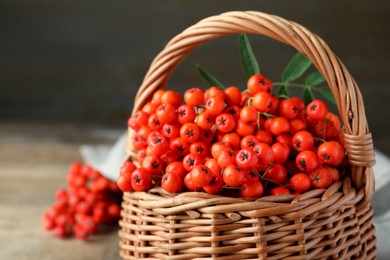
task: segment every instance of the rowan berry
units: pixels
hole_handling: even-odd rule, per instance
[[[240,192],[241,196],[245,198],[258,198],[262,196],[264,191],[264,190],[263,186],[261,182],[257,180],[258,181],[249,181],[245,182],[242,184],[242,188]]]
[[[170,123],[174,122],[176,118],[176,109],[172,106],[174,105],[166,104],[161,104],[157,107],[156,111],[156,115],[158,119],[161,124]]]
[[[144,168],[140,167],[133,172],[131,180],[132,189],[136,191],[145,191],[149,190],[152,184],[152,176],[150,172],[149,172]]]
[[[206,110],[212,115],[216,116],[222,113],[222,112],[225,108],[225,103],[223,98],[219,96],[215,96],[208,98],[206,101]]]
[[[247,83],[247,87],[251,94],[253,95],[261,91],[264,91],[268,93],[272,93],[273,87],[271,81],[266,77],[260,74],[254,74],[249,78]]]
[[[345,156],[345,150],[343,146],[338,142],[334,141],[329,141],[321,144],[318,148],[317,152],[319,160],[322,162],[332,166],[339,166],[342,162]]]
[[[167,172],[162,176],[161,183],[161,187],[166,191],[172,193],[174,193],[179,192],[182,186],[182,178],[177,174],[173,172]]]
[[[297,168],[301,171],[306,173],[310,172],[314,170],[319,166],[320,162],[318,157],[316,153],[310,150],[303,150],[305,151],[301,151],[296,157],[296,162]]]
[[[290,184],[292,189],[297,192],[304,192],[309,190],[311,186],[311,181],[308,175],[304,173],[297,173],[292,176],[290,180]]]
[[[180,137],[184,139],[185,141],[189,143],[193,143],[197,141],[199,138],[200,134],[200,130],[199,126],[193,123],[187,123],[183,125],[182,126],[180,129]]]
[[[235,119],[233,115],[225,113],[221,114],[216,117],[215,124],[218,130],[223,133],[227,133],[231,131],[235,128]]]
[[[196,167],[192,169],[190,173],[191,179],[194,185],[198,187],[203,187],[210,184],[211,181],[213,177],[213,173],[212,172],[207,166],[203,165],[197,165]]]
[[[257,109],[253,106],[246,106],[242,108],[240,112],[240,119],[245,122],[251,124],[256,124],[258,120],[258,113]]]
[[[264,91],[260,91],[253,96],[252,104],[259,112],[266,113],[270,111],[272,107],[272,95],[269,93]]]
[[[306,115],[310,118],[314,120],[322,120],[326,118],[328,112],[328,108],[326,104],[322,101],[318,99],[316,99],[309,103],[306,108]]]
[[[196,117],[196,113],[195,108],[191,105],[181,105],[177,110],[177,118],[180,124],[191,123],[193,123]]]
[[[178,108],[182,103],[182,99],[181,95],[177,92],[170,90],[168,90],[164,92],[161,97],[161,103],[164,104],[169,104],[173,106],[174,108]]]
[[[309,132],[304,130],[302,131],[298,131],[297,134],[296,132],[292,138],[292,147],[297,151],[310,150],[313,148],[314,142],[314,138],[312,134]]]
[[[208,130],[211,129],[215,122],[215,118],[212,114],[207,111],[204,111],[198,115],[196,119],[196,123],[200,128],[204,130]]]
[[[238,105],[240,104],[241,100],[241,92],[238,88],[234,86],[230,86],[224,90],[225,94],[225,98],[227,105],[231,106]]]
[[[258,158],[256,153],[252,150],[254,149],[252,148],[248,149],[243,149],[239,151],[238,152],[236,156],[236,163],[240,168],[245,169],[250,169],[255,168],[258,162]]]
[[[204,101],[204,91],[199,88],[191,88],[187,90],[186,90],[184,94],[184,99],[186,103],[187,104],[193,106],[200,106]]]
[[[228,165],[223,171],[223,179],[225,184],[232,187],[236,187],[241,186],[244,182],[245,178],[245,174],[240,167],[239,167],[235,165]]]

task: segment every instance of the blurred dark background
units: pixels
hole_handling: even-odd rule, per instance
[[[126,128],[126,120],[131,111],[133,98],[151,61],[171,38],[200,19],[230,10],[256,10],[275,14],[302,24],[322,37],[343,61],[357,81],[364,96],[366,111],[371,130],[381,141],[379,146],[390,154],[390,101],[389,69],[390,65],[390,2],[386,0],[349,0],[313,1],[293,0],[235,1],[231,0],[207,1],[162,1],[120,0],[116,1],[64,0],[49,1],[45,0],[0,0],[0,121],[88,122]],[[195,86],[206,87],[197,74],[194,66],[197,62],[210,71],[228,85],[245,86],[245,80],[239,62],[235,36],[216,40],[201,47],[184,61],[175,72],[167,87],[179,90]],[[290,48],[260,36],[249,36],[263,72],[275,81],[279,81],[282,70],[295,51]]]

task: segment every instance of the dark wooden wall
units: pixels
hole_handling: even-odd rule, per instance
[[[365,99],[366,109],[372,131],[385,142],[380,145],[386,148],[390,141],[388,134],[390,126],[390,54],[390,2],[386,0],[332,0],[326,1],[280,0],[246,1],[224,0],[215,1],[129,0],[107,1],[99,0],[93,1],[59,0],[55,1],[39,0],[0,0],[0,120],[35,120],[82,121],[124,125],[131,108],[134,95],[152,59],[170,38],[202,18],[230,10],[257,10],[276,14],[304,25],[321,36],[341,58],[354,76],[360,87]],[[211,42],[200,48],[183,62],[172,77],[168,87],[179,90],[196,85],[205,86],[194,70],[194,63],[199,63],[211,71],[226,83],[244,86],[245,82],[239,64],[235,37],[228,37]],[[264,73],[274,80],[279,80],[282,69],[294,51],[273,41],[259,37],[250,37]]]

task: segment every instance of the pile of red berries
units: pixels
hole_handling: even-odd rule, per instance
[[[122,193],[116,184],[104,177],[96,170],[89,166],[80,164],[76,162],[71,165],[69,174],[67,175],[68,189],[61,189],[56,192],[56,200],[52,206],[42,215],[42,225],[45,230],[53,230],[56,237],[63,238],[72,234],[80,240],[86,240],[89,235],[96,233],[101,224],[116,224],[120,216],[120,206]]]
[[[146,105],[129,118],[128,126],[135,131],[132,140],[134,147],[139,152],[132,162],[125,162],[116,183],[122,191],[146,191],[155,186],[162,186],[167,192],[202,191],[213,194],[235,191],[236,195],[249,198],[256,198],[266,194],[276,195],[305,192],[312,188],[326,188],[339,179],[345,156],[341,126],[339,118],[330,112],[326,104],[320,100],[314,100],[305,106],[304,102],[300,97],[273,96],[273,86],[270,80],[261,74],[255,74],[247,81],[247,89],[243,93],[236,87],[232,86],[223,90],[214,86],[204,91],[198,88],[188,89],[184,95],[184,104],[180,94],[171,90],[158,90]]]

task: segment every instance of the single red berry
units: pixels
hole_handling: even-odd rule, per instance
[[[162,172],[164,166],[161,158],[153,155],[147,155],[144,159],[142,163],[142,167],[146,169],[148,171],[153,175],[160,175]]]
[[[147,114],[152,115],[154,113],[155,113],[156,110],[158,106],[158,104],[155,104],[151,102],[147,102],[149,103],[146,103],[142,109],[142,111],[146,112]]]
[[[239,151],[236,156],[236,163],[240,168],[245,169],[250,169],[255,168],[258,162],[258,157],[256,153],[251,149],[243,149]]]
[[[190,88],[192,89],[188,89],[184,94],[184,99],[186,103],[187,104],[193,106],[200,106],[204,101],[204,91],[199,88]]]
[[[224,182],[221,174],[213,172],[212,178],[209,184],[204,186],[203,187],[204,191],[210,194],[216,194],[222,191],[224,184]]]
[[[254,74],[249,78],[247,83],[247,87],[251,94],[253,95],[261,91],[264,91],[268,93],[272,93],[273,87],[271,81],[266,77],[260,74]]]
[[[260,143],[257,138],[253,135],[249,135],[244,137],[241,139],[240,147],[243,149],[246,149],[253,150],[256,145]]]
[[[252,102],[253,106],[260,112],[265,113],[270,111],[272,107],[272,95],[269,93],[264,91],[260,91],[254,95]]]
[[[150,129],[154,131],[158,131],[162,129],[163,125],[163,124],[158,118],[156,114],[155,113],[151,115],[150,116],[148,120],[148,125]]]
[[[230,165],[226,167],[223,172],[223,179],[226,185],[233,187],[237,187],[242,185],[245,179],[245,174],[243,170],[239,167],[235,165]]]
[[[208,144],[212,143],[215,136],[215,131],[213,130],[207,129],[209,130],[202,129],[201,128],[200,133],[199,141],[203,142],[207,144]]]
[[[215,97],[211,97],[206,100],[206,110],[212,115],[216,116],[222,113],[222,112],[225,108],[225,103],[223,98],[218,96],[213,96]]]
[[[284,117],[277,117],[273,119],[270,125],[270,129],[272,134],[277,135],[279,135],[283,133],[287,133],[288,132],[290,128],[289,121]]]
[[[208,154],[209,148],[204,142],[198,141],[199,142],[192,143],[190,146],[190,153],[196,155],[200,156],[202,158],[206,156]]]
[[[227,133],[231,131],[235,128],[235,119],[233,115],[225,113],[221,114],[216,117],[215,124],[217,128],[220,132]]]
[[[273,144],[272,143],[271,149],[272,149],[274,161],[277,163],[281,163],[281,164],[287,161],[288,158],[290,153],[290,147],[285,144],[278,142]]]
[[[161,131],[164,136],[169,139],[174,139],[180,136],[180,125],[176,124],[164,124],[162,129]]]
[[[151,133],[148,139],[148,143],[151,150],[151,154],[155,155],[157,157],[163,155],[168,149],[170,144],[168,138],[167,138],[160,133],[158,132],[153,132],[155,133]]]
[[[164,92],[161,97],[161,103],[164,104],[169,104],[173,106],[174,108],[178,108],[182,103],[182,99],[181,95],[177,92],[170,90],[168,90]]]
[[[201,129],[208,130],[212,128],[215,122],[215,118],[212,114],[207,111],[204,111],[198,115],[196,119],[196,123]]]
[[[287,171],[285,167],[281,164],[275,163],[270,167],[264,176],[266,178],[278,183],[281,183],[286,179],[287,175]]]
[[[306,151],[301,151],[296,157],[296,162],[297,168],[301,171],[306,173],[310,172],[314,170],[319,166],[320,162],[317,155],[314,151],[308,150],[304,150]]]
[[[147,124],[149,116],[150,115],[145,112],[141,110],[139,111],[138,111],[134,114],[135,124],[139,127],[140,127]]]
[[[225,168],[230,165],[235,165],[236,163],[236,153],[233,149],[229,148],[226,148],[219,153],[217,159],[218,164],[221,168]]]
[[[176,117],[176,111],[175,107],[172,106],[174,105],[166,104],[161,104],[157,107],[156,111],[156,115],[160,123],[161,122],[163,124],[167,123],[171,123],[175,121]]]
[[[225,94],[225,98],[226,102],[229,106],[239,105],[241,101],[241,92],[238,88],[234,86],[230,86],[224,90]]]
[[[179,191],[181,189],[182,185],[182,178],[177,174],[173,172],[166,172],[162,177],[161,183],[161,187],[166,191],[171,193],[175,193]]]
[[[190,105],[181,105],[177,110],[177,118],[180,124],[191,123],[193,123],[196,117],[196,112],[194,107]]]
[[[257,109],[253,106],[244,106],[241,110],[239,115],[241,120],[247,123],[252,124],[256,124],[258,120],[258,116],[259,117]]]
[[[221,89],[215,86],[213,86],[206,90],[205,95],[205,100],[207,100],[211,97],[219,97],[223,99],[225,99],[226,95],[224,91],[224,90]]]
[[[190,144],[186,142],[184,138],[179,137],[172,140],[171,139],[170,145],[170,149],[176,153],[176,154],[180,156],[184,156],[188,154],[189,152]]]
[[[329,187],[332,182],[332,178],[330,174],[327,169],[322,167],[318,167],[318,168],[308,174],[311,180],[311,186],[317,189],[324,189],[328,187]]]
[[[133,171],[137,168],[134,163],[130,162],[131,161],[127,161],[123,163],[119,174],[123,176],[127,179],[129,180],[131,179],[131,175]]]
[[[192,143],[196,142],[199,138],[200,134],[200,130],[199,126],[193,123],[185,123],[180,129],[180,137],[184,139],[187,143]]]
[[[186,170],[187,171],[189,172],[198,165],[201,165],[202,161],[202,159],[199,155],[191,154],[187,154],[183,159],[183,165]]]
[[[344,148],[339,142],[335,141],[330,141],[322,143],[318,148],[318,152],[317,150],[318,157],[320,160],[322,162],[332,166],[339,166],[342,162],[344,160],[345,154],[345,150]]]
[[[239,119],[238,119],[236,123],[236,125],[235,130],[238,135],[243,136],[252,135],[254,133],[256,126],[249,124]]]
[[[235,149],[239,149],[241,145],[241,138],[237,133],[233,132],[232,133],[228,133],[223,135],[222,140],[222,142],[227,143],[228,143]]]
[[[302,131],[298,131],[297,134],[296,132],[292,138],[292,144],[293,148],[297,151],[310,150],[313,148],[314,142],[314,138],[312,134],[309,132],[304,130]]]
[[[280,116],[284,117],[290,120],[295,118],[298,114],[299,110],[298,111],[298,107],[295,101],[291,99],[286,99],[279,102],[279,110]]]
[[[149,172],[145,169],[141,167],[135,170],[132,175],[131,183],[133,190],[138,191],[145,191],[149,190],[152,184],[152,176],[150,172]]]
[[[270,195],[279,196],[277,195],[282,195],[291,194],[291,193],[286,187],[280,186],[279,187],[275,187],[270,191]]]
[[[322,120],[326,118],[328,112],[328,108],[326,104],[322,101],[318,99],[316,99],[309,103],[306,108],[306,115],[310,118],[314,120]]]
[[[207,166],[203,165],[197,165],[190,173],[191,179],[194,185],[198,187],[203,187],[210,184],[211,179],[212,181],[213,174],[212,172]]]
[[[245,198],[258,198],[262,196],[263,194],[264,189],[262,184],[261,182],[257,180],[257,181],[244,182],[242,186],[242,188],[240,192],[241,196]]]
[[[299,192],[301,193],[309,190],[311,186],[311,181],[308,175],[304,173],[298,173],[296,174],[295,174],[291,177],[290,182],[291,187],[294,191]]]
[[[298,117],[293,119],[289,121],[290,125],[290,129],[289,133],[293,135],[299,131],[305,130],[307,126],[306,121],[302,118]]]

